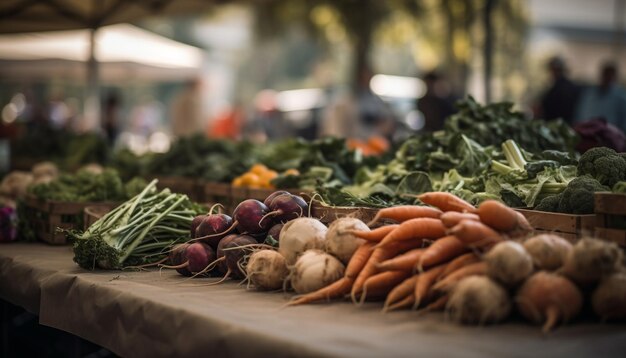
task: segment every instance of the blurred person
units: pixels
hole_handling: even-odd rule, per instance
[[[201,88],[202,84],[199,79],[194,79],[187,82],[184,88],[173,100],[171,108],[171,129],[174,137],[183,137],[190,136],[197,133],[202,132],[203,128],[202,117]]]
[[[622,132],[626,132],[626,93],[618,84],[618,70],[616,64],[609,62],[605,62],[601,67],[599,79],[599,84],[586,90],[582,95],[577,111],[576,120],[579,122],[596,118],[603,118],[609,123],[621,130]]]
[[[559,57],[553,57],[548,61],[547,68],[552,82],[549,88],[545,91],[541,97],[539,105],[535,112],[535,116],[539,118],[552,119],[561,118],[567,123],[571,125],[573,123],[576,107],[580,94],[580,88],[567,77],[567,68],[564,60]]]
[[[432,132],[443,129],[444,123],[446,118],[456,112],[453,105],[454,101],[446,89],[443,80],[439,74],[432,70],[423,77],[426,87],[426,92],[423,97],[417,100],[417,109],[422,113],[424,120],[424,124],[422,131]]]
[[[110,91],[107,96],[103,107],[102,124],[105,134],[110,145],[114,144],[118,134],[119,130],[119,122],[120,124],[119,115],[121,102],[118,92]]]

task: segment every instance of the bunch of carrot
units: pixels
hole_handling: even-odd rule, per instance
[[[369,225],[373,226],[381,220],[394,221],[398,223],[375,228],[370,231],[355,231],[351,234],[366,240],[357,250],[347,265],[344,277],[330,285],[319,290],[293,299],[289,304],[296,305],[349,296],[355,303],[367,300],[384,300],[384,311],[405,308],[423,308],[427,310],[444,309],[452,288],[465,277],[485,274],[486,266],[478,255],[508,237],[517,237],[531,233],[532,228],[521,214],[496,201],[485,202],[477,208],[452,194],[443,192],[431,192],[420,195],[419,199],[428,206],[399,206],[381,209]]]

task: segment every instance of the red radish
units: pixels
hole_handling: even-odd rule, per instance
[[[604,278],[592,294],[592,305],[594,312],[604,320],[626,320],[626,273],[620,272]]]
[[[523,316],[535,323],[543,324],[543,332],[549,332],[559,321],[566,322],[576,317],[579,313],[582,307],[583,299],[582,295],[578,288],[569,280],[562,276],[544,271],[540,271],[531,276],[522,286],[519,290],[516,297],[516,301],[518,309]]]
[[[276,224],[271,227],[267,234],[267,236],[271,236],[274,240],[279,241],[280,237],[280,233],[284,225],[283,223],[278,223],[280,224]]]
[[[283,223],[306,215],[308,211],[308,205],[304,199],[299,196],[287,193],[275,196],[269,203],[268,207],[271,211],[264,216],[261,221],[269,220],[275,223]]]
[[[229,233],[233,229],[230,229],[233,223],[232,217],[224,214],[212,214],[210,215],[205,215],[195,232],[196,234],[196,238],[207,237],[203,241],[216,250],[219,241]]]
[[[185,276],[191,276],[191,274],[202,274],[209,270],[212,266],[211,264],[215,261],[216,257],[215,251],[207,244],[200,242],[197,242],[178,246],[172,251],[172,256],[173,266],[167,265],[163,265],[160,267],[175,269],[181,274]]]
[[[203,220],[206,215],[199,215],[195,217],[194,217],[191,223],[190,230],[190,236],[192,239],[197,237],[196,234],[196,230],[197,228]]]
[[[220,241],[217,251],[218,261],[219,259],[218,267],[224,276],[220,282],[230,277],[237,279],[240,279],[246,277],[245,269],[242,265],[242,261],[245,255],[250,252],[250,248],[246,249],[248,245],[254,245],[258,242],[253,238],[247,235],[229,235]]]
[[[268,196],[267,196],[263,202],[265,205],[269,207],[272,200],[276,197],[280,195],[290,195],[292,194],[288,192],[283,190],[279,190],[272,193]]]

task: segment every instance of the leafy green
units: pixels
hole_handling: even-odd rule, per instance
[[[106,169],[100,174],[95,174],[86,170],[82,170],[74,174],[63,174],[56,179],[50,182],[31,186],[28,190],[31,194],[40,199],[45,200],[76,202],[118,201],[126,200],[128,197],[121,179],[114,169]]]

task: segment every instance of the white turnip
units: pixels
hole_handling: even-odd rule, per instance
[[[288,222],[284,225],[280,233],[279,246],[279,251],[285,258],[288,265],[294,265],[299,255],[310,249],[323,249],[326,233],[328,229],[325,225],[318,220],[313,218],[299,218]]]
[[[273,290],[280,289],[283,285],[289,273],[284,257],[274,250],[259,250],[251,254],[246,267],[247,277],[250,281],[257,289],[266,290]]]
[[[529,276],[533,271],[533,262],[531,257],[521,244],[513,241],[500,242],[483,257],[487,264],[487,275],[493,279],[503,284],[508,287],[514,287],[519,284]]]
[[[518,291],[516,298],[517,307],[522,315],[532,322],[538,324],[543,324],[543,331],[548,332],[559,322],[565,323],[574,318],[579,314],[583,303],[583,297],[576,285],[566,278],[560,275],[544,271],[539,271],[525,281]]]
[[[326,234],[325,247],[326,252],[330,253],[342,261],[343,264],[347,264],[358,247],[365,242],[365,240],[358,238],[350,233],[352,231],[370,231],[369,227],[359,219],[345,217],[347,218],[340,218],[331,223]]]
[[[567,256],[572,249],[571,243],[565,239],[559,236],[551,234],[539,234],[524,241],[523,245],[526,250],[532,257],[535,265],[537,269],[551,271],[560,268],[564,263]]]
[[[480,324],[478,325],[500,322],[509,316],[511,309],[511,302],[507,291],[497,283],[489,278],[484,276],[472,276],[463,279],[456,285],[451,293],[446,306],[446,311],[454,321],[467,324]]]
[[[626,272],[617,272],[603,279],[593,293],[591,301],[594,312],[604,320],[626,320]]]
[[[315,291],[324,287],[334,282],[343,277],[345,268],[343,264],[335,257],[320,250],[308,250],[299,257],[292,270],[291,275],[291,285],[297,294],[303,294]]]
[[[599,239],[585,238],[577,242],[569,253],[562,268],[562,273],[573,280],[577,283],[584,286],[589,286],[595,284],[603,277],[611,274],[617,271],[620,267],[622,263],[623,253],[616,243],[604,241]]]

